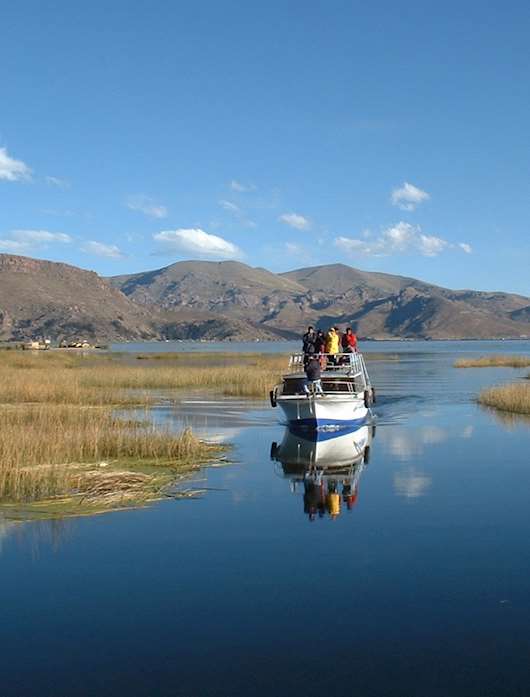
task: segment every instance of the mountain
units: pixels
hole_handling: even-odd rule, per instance
[[[316,266],[278,274],[236,262],[185,261],[158,270],[110,279],[112,284],[141,306],[155,305],[167,311],[181,311],[214,313],[216,317],[248,323],[248,328],[260,332],[279,332],[284,336],[298,336],[308,323],[328,327],[332,324],[355,325],[360,336],[383,339],[396,338],[481,338],[530,336],[530,298],[507,293],[466,290],[451,290],[411,278],[388,274],[362,271],[343,264]]]
[[[530,336],[530,299],[523,296],[500,292],[482,292],[470,290],[451,290],[410,278],[374,272],[365,272],[340,264],[294,270],[281,275],[306,286],[311,294],[312,304],[324,310],[319,321],[356,325],[360,335],[384,338],[395,336],[409,338],[477,338]]]
[[[157,332],[152,323],[149,313],[139,307],[108,282],[95,273],[64,264],[5,254],[0,254],[0,339],[5,340],[24,340],[39,336],[61,339],[83,338],[102,340],[149,339],[157,336]]]
[[[231,261],[216,262],[198,261],[182,261],[158,270],[127,276],[118,276],[110,279],[112,284],[139,304],[148,305],[154,302],[163,309],[188,308],[224,313],[247,319],[250,311],[256,313],[260,317],[283,301],[297,295],[305,295],[306,288],[294,281],[272,273],[262,268],[253,268],[239,262]]]
[[[192,261],[179,262],[158,270],[104,279],[95,273],[64,264],[0,253],[0,340],[22,340],[37,336],[48,336],[53,339],[87,338],[104,341],[161,339],[225,339],[238,340],[296,338],[309,323],[327,328],[332,324],[355,326],[360,337],[383,338],[467,338],[530,337],[530,298],[507,293],[451,290],[402,276],[362,271],[342,264],[324,265],[277,274],[234,261],[218,262]]]

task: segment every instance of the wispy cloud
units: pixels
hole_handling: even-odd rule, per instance
[[[290,242],[285,242],[285,249],[290,255],[299,256],[305,256],[305,249],[300,245],[296,243]]]
[[[245,184],[233,179],[230,183],[230,188],[234,191],[240,193],[246,193],[256,191],[257,187],[253,184]]]
[[[423,233],[420,226],[414,225],[404,222],[400,222],[395,225],[387,228],[378,236],[374,238],[366,237],[362,239],[357,238],[337,237],[334,241],[335,246],[349,253],[370,256],[386,256],[413,251],[418,252],[424,256],[433,257],[450,248],[459,248],[467,253],[471,253],[471,247],[466,243],[453,244],[446,240],[436,236]]]
[[[225,210],[235,214],[240,215],[242,214],[242,211],[239,206],[238,206],[234,203],[227,200],[220,200],[219,205]]]
[[[45,176],[44,180],[45,180],[46,184],[62,189],[67,189],[71,186],[68,180],[62,178],[51,176]]]
[[[17,229],[9,232],[6,237],[0,240],[0,250],[15,253],[22,253],[31,251],[54,243],[67,244],[71,243],[73,238],[69,235],[64,233],[52,232],[45,230]]]
[[[306,230],[311,227],[311,223],[309,219],[302,215],[292,212],[294,213],[286,213],[279,216],[278,220],[296,229],[301,230]]]
[[[75,211],[68,209],[50,209],[42,209],[41,212],[43,214],[58,217],[72,217],[76,215]]]
[[[458,245],[465,253],[470,254],[473,252],[471,245],[467,243],[459,243]]]
[[[6,147],[0,149],[0,180],[14,181],[27,180],[31,179],[32,170],[23,161],[15,159],[9,156]]]
[[[134,211],[140,212],[148,216],[160,219],[167,217],[168,209],[163,205],[158,204],[154,200],[147,196],[139,194],[140,195],[132,195],[127,198],[126,204],[128,208]]]
[[[226,211],[233,215],[243,226],[247,227],[256,228],[256,223],[252,220],[247,217],[245,211],[243,211],[239,205],[227,200],[223,199],[218,202],[221,207]]]
[[[126,255],[121,251],[117,245],[101,243],[101,242],[91,240],[84,243],[81,248],[81,251],[101,257],[120,260],[126,258]]]
[[[210,234],[199,228],[189,228],[191,229],[179,228],[181,229],[161,231],[153,236],[159,247],[160,251],[167,253],[181,253],[192,254],[202,257],[210,257],[222,259],[235,258],[243,256],[242,251],[234,244],[223,238],[216,235]]]
[[[407,182],[404,182],[402,186],[393,190],[391,194],[391,198],[392,204],[403,210],[410,211],[414,211],[421,203],[430,199],[430,194]]]

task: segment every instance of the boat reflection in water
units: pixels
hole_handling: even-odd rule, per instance
[[[271,459],[281,464],[284,477],[290,478],[293,493],[303,490],[303,503],[304,511],[311,521],[328,516],[333,519],[339,516],[344,508],[351,510],[357,501],[360,477],[369,460],[372,440],[375,435],[375,425],[369,424],[356,429],[344,429],[332,431],[305,431],[291,427],[286,428],[280,445],[273,441],[271,448]]]

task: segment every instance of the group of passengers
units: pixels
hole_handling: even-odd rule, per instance
[[[357,338],[351,327],[347,327],[344,333],[341,335],[338,328],[333,325],[326,334],[321,329],[315,330],[313,326],[309,326],[307,331],[303,336],[303,352],[305,356],[316,354],[327,354],[329,361],[333,362],[336,355],[340,353],[351,353],[358,351],[357,342]]]
[[[320,330],[316,330],[311,325],[303,336],[304,367],[307,379],[304,389],[307,393],[312,392],[322,393],[321,376],[321,369],[325,369],[326,365],[340,365],[341,358],[339,354],[344,353],[355,353],[358,349],[357,338],[351,327],[347,327],[345,333],[341,335],[337,327],[331,327],[327,334]]]

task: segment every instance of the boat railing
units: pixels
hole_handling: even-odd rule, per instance
[[[359,352],[343,353],[331,354],[327,353],[311,354],[311,357],[317,357],[320,361],[323,379],[334,374],[340,374],[358,378],[361,377],[365,387],[370,384],[363,355]],[[295,373],[304,372],[305,366],[309,355],[300,353],[290,355],[289,362],[289,373]]]

